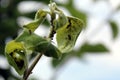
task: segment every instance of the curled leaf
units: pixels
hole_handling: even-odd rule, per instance
[[[60,9],[58,13],[57,11],[58,17],[58,19],[55,19],[53,23],[55,27],[55,31],[56,30],[60,28],[68,22],[68,20],[64,13],[63,13]]]
[[[31,51],[30,50],[34,52],[43,52],[44,54],[45,55],[49,57],[51,57],[59,59],[61,57],[61,53],[55,46],[51,44],[51,41],[49,41],[46,39],[42,37],[37,35],[34,33],[30,34],[28,30],[26,28],[23,33],[21,35],[20,34],[18,38],[16,38],[16,42],[17,41],[24,43],[25,48],[26,46],[27,51]]]
[[[35,16],[35,20],[23,26],[25,28],[26,28],[32,32],[34,32],[45,19],[47,14],[47,12],[43,10],[39,9],[41,10],[38,10]]]
[[[68,22],[63,26],[57,30],[57,36],[56,37],[59,50],[63,53],[64,53],[68,52],[72,50],[74,46],[78,36],[79,36],[80,33],[83,28],[83,24],[84,25],[82,21],[83,20],[81,20],[77,18],[71,17],[66,17],[68,18]]]
[[[13,41],[8,42],[5,48],[5,54],[10,65],[13,66],[18,73],[20,75],[24,74],[24,70],[25,71],[27,67],[27,63],[26,52],[23,44],[19,42],[17,42],[13,40]]]
[[[16,41],[24,43],[25,48],[28,50],[31,50],[29,49],[33,50],[35,50],[31,48],[34,47],[40,42],[43,42],[47,40],[43,38],[44,37],[39,36],[34,33],[32,33],[30,34],[28,29],[24,29],[22,33],[15,39]]]

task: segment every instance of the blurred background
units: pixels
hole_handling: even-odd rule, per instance
[[[74,50],[69,53],[65,54],[63,54],[63,56],[61,60],[57,60],[47,57],[43,56],[36,66],[33,71],[33,74],[31,74],[29,80],[120,80],[120,0],[53,0],[56,2],[60,9],[64,11],[65,15],[77,17],[83,20],[85,24],[85,30],[83,30],[81,34],[80,34],[75,46]],[[7,42],[15,38],[22,30],[22,26],[27,23],[33,20],[34,18],[35,12],[39,9],[43,9],[48,10],[49,8],[48,9],[49,0],[0,0],[0,80],[20,80],[20,77],[15,71],[8,63],[5,57],[4,53],[4,49]],[[41,36],[47,36],[49,32],[49,16],[47,16],[47,18],[45,22],[35,31],[35,33]],[[55,38],[54,41],[55,43]],[[34,58],[34,53],[33,56]]]

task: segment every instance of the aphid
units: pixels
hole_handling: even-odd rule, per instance
[[[69,35],[68,34],[68,39],[71,40],[71,36]]]

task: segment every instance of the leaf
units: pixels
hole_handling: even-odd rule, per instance
[[[19,75],[23,75],[25,70],[26,70],[27,66],[27,62],[26,53],[24,46],[21,42],[17,42],[13,40],[9,42],[8,42],[5,48],[5,54],[10,65],[13,66],[18,73]]]
[[[112,31],[113,37],[114,38],[116,38],[118,36],[119,30],[118,32],[118,27],[116,23],[112,21],[110,21],[110,26]]]
[[[64,26],[62,25],[65,25],[68,21],[68,19],[65,15],[60,9],[57,14],[58,14],[58,18],[53,21],[54,27],[55,27],[55,31],[60,28]]]
[[[79,51],[78,52],[79,56],[80,55],[87,52],[93,53],[96,52],[103,52],[101,53],[106,52],[110,51],[102,44],[94,44],[84,43],[81,47]]]
[[[26,49],[30,49],[28,48],[36,46],[39,42],[47,41],[45,39],[39,36],[34,33],[30,33],[29,31],[30,30],[24,29],[22,33],[15,39],[17,42],[23,42]]]
[[[61,53],[55,46],[51,44],[51,42],[33,33],[31,33],[30,35],[29,30],[25,29],[22,34],[17,37],[16,40],[16,41],[23,42],[25,46],[25,47],[29,53],[30,50],[34,52],[34,51],[39,52],[43,52],[46,56],[51,57],[58,59],[61,57]]]
[[[60,28],[56,31],[57,33],[56,40],[57,38],[58,49],[63,53],[64,53],[68,52],[72,50],[74,46],[78,36],[79,36],[80,33],[83,28],[83,24],[84,25],[82,21],[83,20],[81,20],[77,18],[72,17],[68,17],[68,23],[62,27]]]
[[[28,29],[32,32],[34,32],[44,20],[45,19],[47,14],[46,11],[44,11],[40,9],[41,10],[38,10],[35,16],[35,20],[23,26],[23,27]]]
[[[60,51],[53,45],[49,42],[48,41],[42,42],[41,42],[37,44],[39,45],[35,46],[35,51],[42,52],[43,52],[45,56],[52,57],[58,59],[60,59],[62,55]]]

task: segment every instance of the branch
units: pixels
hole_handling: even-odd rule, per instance
[[[23,76],[23,80],[27,80],[27,79],[32,72],[32,71],[39,60],[44,53],[40,53],[42,54],[38,54],[34,60],[31,66],[27,69],[26,70]],[[51,15],[51,23],[52,27],[48,37],[49,38],[52,40],[53,37],[56,32],[54,30],[53,20],[55,19],[55,14],[53,12]]]
[[[27,80],[27,79],[32,72],[32,71],[37,63],[40,59],[43,54],[44,53],[41,53],[37,55],[34,60],[30,67],[26,70],[23,76],[23,80]]]
[[[23,80],[27,80],[29,76],[32,72],[32,71],[37,63],[40,59],[41,57],[44,53],[42,51],[42,53],[37,55],[33,62],[31,66],[27,69],[26,70],[24,73],[23,78]],[[54,11],[51,10],[50,17],[51,15],[51,22],[50,20],[51,24],[51,30],[48,36],[48,38],[50,38],[52,40],[54,36],[54,34],[57,32],[53,29],[55,29],[54,22],[54,21],[56,17],[56,13],[55,15]],[[50,0],[51,5],[52,4],[52,0]],[[51,7],[53,7],[52,5]]]

